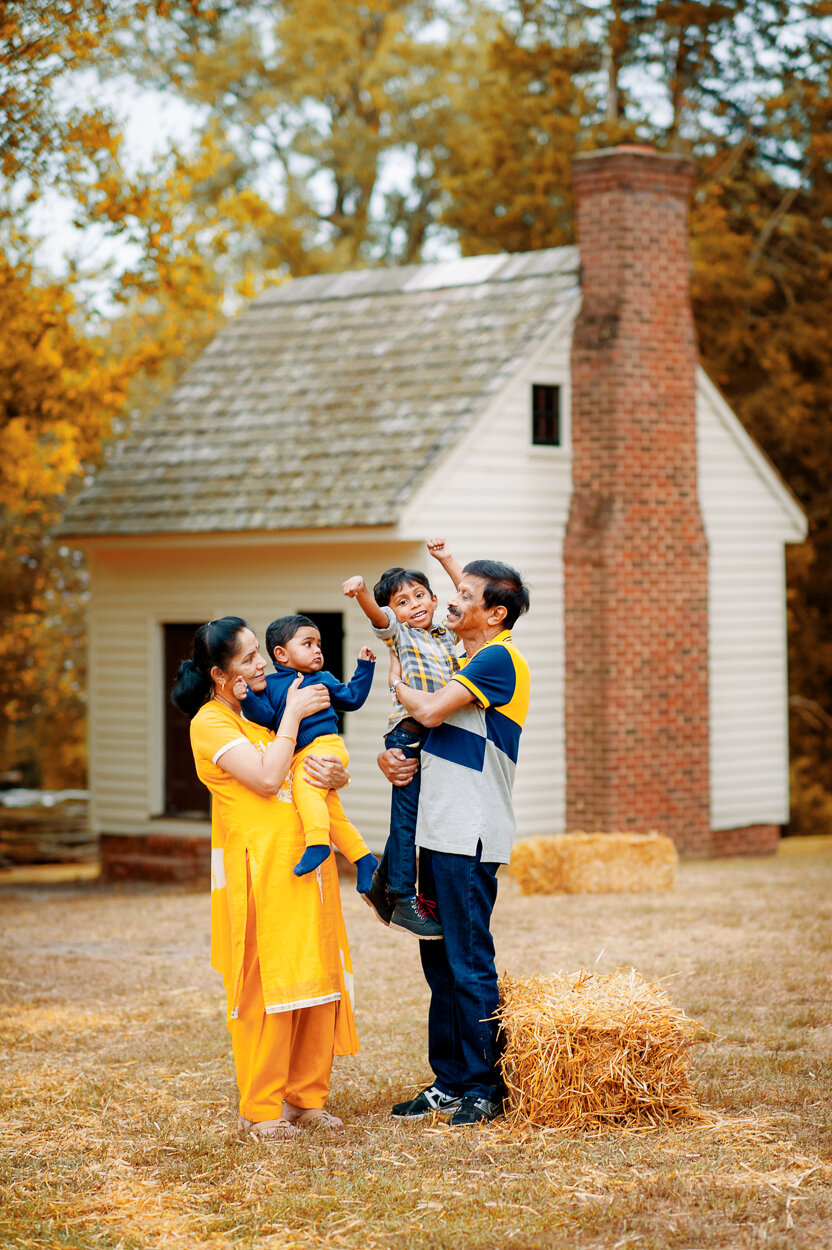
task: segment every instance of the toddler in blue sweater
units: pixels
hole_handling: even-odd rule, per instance
[[[346,746],[339,734],[336,712],[358,710],[368,698],[374,673],[375,655],[365,646],[359,653],[356,671],[346,685],[324,669],[319,630],[309,617],[293,614],[273,621],[266,630],[266,648],[275,665],[275,673],[267,676],[265,692],[257,693],[247,689],[240,701],[246,718],[276,732],[283,715],[287,694],[298,675],[302,675],[301,685],[324,684],[330,692],[330,706],[301,720],[292,763],[293,798],[302,822],[306,849],[293,871],[298,877],[313,871],[330,855],[330,840],[357,867],[357,890],[365,894],[371,887],[372,875],[377,863],[355,827],[347,818],[336,791],[324,791],[306,780],[302,765],[306,756],[313,753],[337,756],[346,768],[349,758]]]

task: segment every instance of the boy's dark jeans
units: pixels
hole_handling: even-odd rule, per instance
[[[391,894],[407,897],[416,894],[416,865],[415,836],[420,787],[420,769],[406,786],[392,786],[390,830],[378,871],[380,878],[385,881]],[[384,739],[385,749],[398,748],[409,759],[419,759],[421,748],[428,732],[423,726],[418,729],[397,725]]]

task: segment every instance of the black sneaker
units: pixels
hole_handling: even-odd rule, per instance
[[[438,940],[443,938],[443,930],[435,916],[435,904],[420,895],[408,898],[398,898],[390,919],[390,927],[413,934],[422,940]]]
[[[492,1101],[479,1095],[469,1094],[462,1097],[457,1109],[447,1123],[452,1127],[470,1125],[492,1121],[503,1114],[503,1101]]]
[[[432,1115],[454,1111],[459,1107],[462,1101],[461,1096],[445,1094],[434,1085],[424,1090],[412,1100],[394,1105],[392,1109],[392,1116],[399,1118],[424,1118]]]
[[[378,920],[385,926],[389,927],[395,904],[389,898],[385,882],[376,870],[373,874],[371,888],[368,892],[361,895],[374,912]]]

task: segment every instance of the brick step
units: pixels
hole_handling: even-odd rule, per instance
[[[125,852],[118,854],[109,852],[106,856],[102,855],[101,880],[107,882],[131,880],[184,883],[210,878],[210,856],[199,857],[152,854],[144,852]]]

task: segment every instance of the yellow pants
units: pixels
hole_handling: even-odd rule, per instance
[[[281,1117],[284,1098],[296,1106],[306,1109],[323,1107],[327,1098],[334,1053],[334,1037],[337,1003],[331,1002],[280,1013],[266,1014],[261,983],[256,931],[256,914],[252,887],[249,876],[243,983],[238,1016],[229,1023],[240,1098],[240,1115],[254,1122]]]
[[[333,844],[351,863],[369,853],[369,849],[356,828],[348,819],[336,791],[322,789],[311,784],[304,776],[303,762],[308,755],[335,755],[347,767],[350,758],[343,739],[337,735],[322,735],[295,754],[292,761],[293,781],[293,798],[302,822],[306,846]]]

